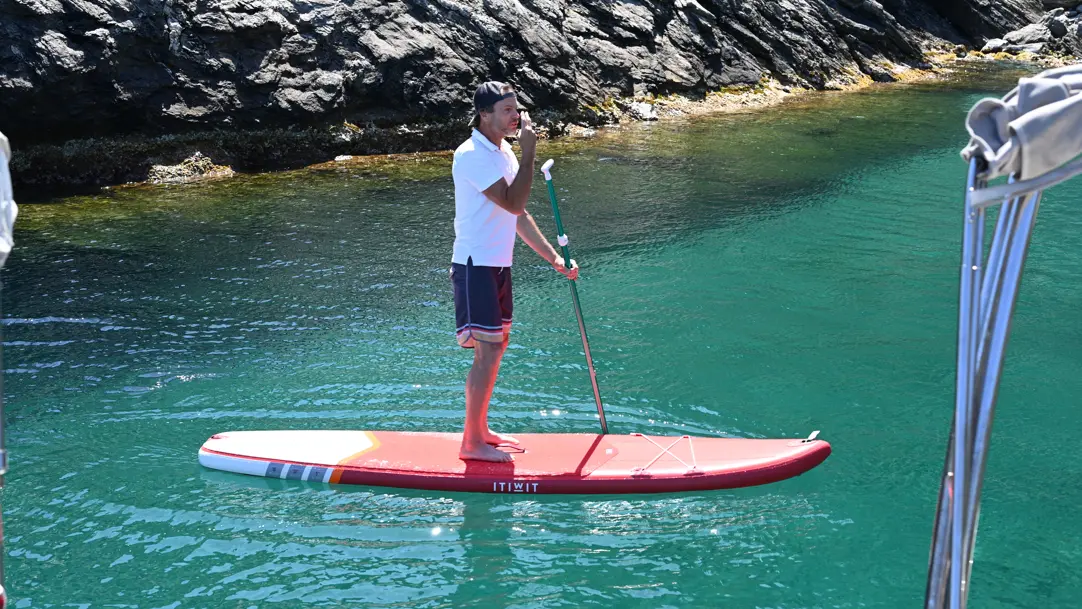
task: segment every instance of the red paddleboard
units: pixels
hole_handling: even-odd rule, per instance
[[[325,430],[231,431],[214,435],[199,450],[199,461],[206,468],[266,477],[317,482],[465,492],[547,494],[651,493],[714,490],[767,484],[800,475],[824,461],[832,451],[829,444],[812,436],[806,439],[755,439],[595,434],[516,434],[521,445],[498,447],[514,456],[511,463],[464,461],[458,455],[462,434],[455,433]]]

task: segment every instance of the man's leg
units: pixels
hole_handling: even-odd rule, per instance
[[[504,266],[496,276],[496,284],[502,329],[502,345],[501,355],[506,349],[509,342],[509,335],[511,330],[513,315],[513,302],[511,269]],[[495,445],[505,444],[518,445],[517,439],[509,435],[495,433],[487,425],[487,416],[489,404],[489,398],[484,401],[484,409],[481,420],[485,423],[485,439],[488,444]]]
[[[474,348],[474,360],[466,381],[466,417],[460,454],[461,458],[505,462],[511,460],[511,456],[489,445],[508,441],[489,431],[487,421],[488,408],[502,356],[507,346],[509,326],[504,323],[500,291],[505,274],[492,267],[474,266],[471,259],[466,265],[456,264],[452,266],[452,281],[454,285],[458,343],[464,348]],[[510,322],[510,314],[505,317]]]
[[[484,399],[481,419],[485,443],[495,446],[503,444],[508,445],[518,445],[518,440],[514,437],[509,435],[493,432],[489,426],[487,417],[492,390],[491,386]],[[505,333],[503,341],[499,346],[500,352],[497,361],[497,370],[503,354],[505,352],[509,342],[509,335]]]
[[[466,418],[462,445],[460,451],[460,458],[500,462],[512,461],[511,455],[499,450],[488,444],[490,432],[487,423],[488,404],[493,390],[499,367],[507,342],[491,343],[475,341],[474,361],[467,378],[466,387]]]

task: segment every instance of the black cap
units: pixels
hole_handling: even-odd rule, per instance
[[[491,107],[496,103],[507,98],[515,97],[516,93],[512,91],[505,93],[501,91],[507,84],[496,81],[489,81],[479,85],[475,92],[474,99],[474,106],[475,112],[480,112],[481,109]]]

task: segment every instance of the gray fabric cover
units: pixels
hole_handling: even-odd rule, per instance
[[[979,154],[987,161],[988,167],[979,177],[988,180],[1013,174],[1024,180],[1040,176],[1065,164],[1082,152],[1082,95],[1082,64],[1044,71],[1033,77],[1020,78],[1018,86],[1001,99],[985,98],[976,103],[968,113],[966,124],[971,140],[961,154],[968,161]]]
[[[10,145],[6,137],[0,132],[0,267],[4,264],[13,245],[13,229],[18,210],[14,197],[10,176],[8,162],[10,158]]]

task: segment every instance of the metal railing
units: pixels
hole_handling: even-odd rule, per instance
[[[962,609],[966,607],[980,510],[980,497],[998,389],[1014,306],[1016,302],[1029,244],[1044,188],[1082,172],[1082,165],[1065,166],[1055,175],[1022,182],[1010,181],[994,188],[997,198],[987,196],[987,183],[981,179],[982,159],[974,157],[970,162],[965,198],[960,279],[956,391],[955,410],[937,506],[930,558],[925,609]],[[997,203],[1000,207],[988,254],[984,256],[986,212]]]

